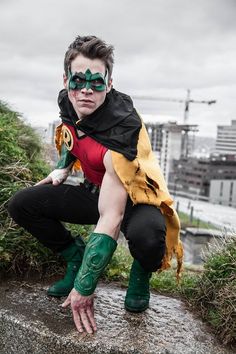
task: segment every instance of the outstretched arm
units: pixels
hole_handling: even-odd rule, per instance
[[[104,163],[106,170],[103,180],[99,197],[99,201],[98,205],[100,217],[94,232],[93,238],[96,243],[96,234],[106,234],[102,237],[100,237],[101,240],[107,238],[108,242],[114,246],[115,240],[117,240],[119,235],[120,227],[123,217],[127,199],[127,193],[115,172],[112,165],[112,160],[110,151],[108,151],[104,158]],[[79,332],[83,332],[83,327],[87,333],[92,333],[97,330],[94,314],[94,310],[93,305],[94,295],[84,296],[74,288],[71,292],[66,300],[62,305],[64,307],[70,305],[72,310],[74,322]],[[87,269],[81,276],[81,279],[89,278],[89,270],[88,266],[89,262],[85,260],[86,256],[85,254],[81,269]],[[93,258],[100,258],[100,250],[98,249],[97,257]],[[91,248],[87,250],[91,253]],[[100,243],[100,247],[102,247],[102,243]],[[103,255],[105,259],[107,255]],[[78,275],[80,276],[80,270]]]

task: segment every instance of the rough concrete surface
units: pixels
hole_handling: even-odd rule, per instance
[[[47,286],[39,284],[22,283],[14,281],[0,284],[0,354],[87,354],[91,353],[102,354],[201,354],[229,354],[234,352],[221,346],[203,323],[187,310],[184,304],[179,300],[163,296],[152,294],[150,309],[141,314],[132,314],[125,311],[123,307],[125,291],[114,286],[100,285],[96,293],[95,312],[98,328],[97,333],[93,335],[79,334],[75,329],[70,310],[61,308],[62,299],[51,298],[46,295]]]

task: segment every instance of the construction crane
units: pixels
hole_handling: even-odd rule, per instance
[[[194,100],[190,98],[190,89],[187,89],[187,94],[186,99],[179,99],[175,98],[161,97],[137,95],[133,95],[132,98],[139,100],[154,101],[162,101],[177,102],[184,103],[185,108],[184,109],[184,124],[188,124],[189,112],[189,107],[190,103],[208,104],[209,105],[216,103],[216,100]]]
[[[146,96],[133,95],[132,98],[139,100],[154,101],[162,101],[173,102],[184,103],[184,119],[183,130],[184,132],[182,137],[181,150],[181,156],[184,157],[188,157],[189,153],[189,138],[188,134],[191,129],[191,125],[188,125],[189,113],[189,107],[190,103],[208,104],[209,105],[216,103],[216,100],[194,100],[190,98],[190,89],[187,89],[187,94],[186,99],[181,99],[164,97]]]

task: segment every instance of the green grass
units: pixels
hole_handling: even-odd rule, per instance
[[[181,222],[181,226],[183,230],[184,229],[187,227],[193,227],[209,229],[214,229],[216,230],[220,228],[218,228],[213,224],[212,223],[203,221],[197,218],[190,219],[190,215],[187,214],[183,212],[179,211],[178,214]]]
[[[188,300],[189,304],[195,308],[208,323],[210,323],[218,337],[224,344],[236,344],[236,238],[229,238],[211,248],[205,259],[204,270],[192,288],[186,287],[183,288],[182,295]]]
[[[19,273],[23,273],[28,270],[33,269],[42,269],[43,264],[52,262],[53,257],[50,251],[46,249],[22,229],[13,223],[7,212],[5,206],[10,197],[18,190],[32,185],[37,181],[43,178],[49,172],[49,167],[43,160],[42,154],[43,150],[39,138],[33,129],[29,126],[25,124],[22,118],[18,113],[13,111],[5,104],[0,101],[0,186],[1,190],[0,197],[0,270],[8,271],[13,270]]]

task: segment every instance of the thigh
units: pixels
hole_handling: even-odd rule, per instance
[[[21,208],[31,214],[44,216],[44,217],[71,223],[86,224],[96,224],[99,217],[98,208],[98,195],[92,193],[87,190],[81,185],[75,186],[63,184],[56,186],[49,184],[45,185],[42,185],[30,187],[20,191],[13,197],[9,204],[9,207]]]

